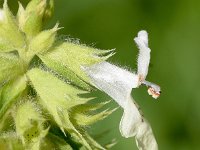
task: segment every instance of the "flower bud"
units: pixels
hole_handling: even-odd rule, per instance
[[[53,0],[47,1],[49,0],[32,0],[28,5],[24,11],[23,7],[19,3],[18,18],[19,25],[22,31],[25,32],[29,39],[30,39],[36,35],[42,30],[42,26],[44,22],[47,18],[50,18],[51,14],[52,14],[54,5]]]
[[[41,32],[30,41],[29,49],[28,50],[28,55],[26,55],[30,58],[31,58],[36,54],[44,52],[48,50],[53,44],[54,43],[57,31],[59,28],[58,29],[58,24],[56,24],[54,28],[50,30],[45,30]]]
[[[43,137],[45,137],[48,131],[48,127],[47,129],[44,129],[44,124],[45,120],[40,113],[36,105],[36,104],[33,103],[29,101],[27,102],[22,104],[17,108],[15,120],[16,126],[16,130],[18,134],[22,140],[22,143],[31,146],[35,145],[33,144],[40,145],[38,144]],[[28,114],[27,116],[27,112],[29,112]],[[27,144],[28,143],[30,144]]]
[[[0,10],[0,44],[1,42],[0,47],[1,47],[0,50],[9,51],[21,48],[23,47],[25,43],[24,40],[24,36],[19,30],[15,18],[12,13],[9,9],[7,4],[7,0],[5,0],[3,5],[3,9]]]

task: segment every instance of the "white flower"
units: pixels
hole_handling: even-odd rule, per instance
[[[124,110],[124,112],[120,124],[120,131],[122,135],[127,138],[135,136],[137,145],[140,150],[157,150],[158,147],[151,128],[147,121],[143,117],[143,116],[139,110],[139,108],[136,103],[131,96],[131,92],[133,88],[138,88],[142,83],[149,87],[148,92],[153,98],[158,98],[160,94],[160,87],[157,85],[152,83],[145,80],[148,72],[148,68],[150,60],[150,49],[148,46],[148,36],[146,31],[140,31],[135,39],[134,39],[139,49],[138,64],[138,68],[137,73],[132,73],[126,70],[114,65],[107,62],[103,62],[98,64],[96,64],[90,67],[83,68],[90,78],[93,85],[106,93],[116,101]]]

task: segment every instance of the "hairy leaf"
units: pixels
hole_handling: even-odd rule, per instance
[[[56,25],[53,29],[49,30],[45,30],[41,32],[37,35],[30,41],[29,48],[27,53],[28,57],[32,58],[35,54],[41,53],[46,51],[51,47],[55,40],[56,32],[58,29],[58,24],[56,24]]]
[[[44,149],[51,150],[55,149],[64,150],[73,150],[71,146],[64,140],[58,136],[55,135],[51,133],[50,133],[44,138],[46,139],[43,139],[40,149],[42,150]]]
[[[36,69],[33,69],[28,72],[28,76],[30,79],[34,88],[40,97],[40,99],[39,100],[43,107],[47,109],[47,110],[61,129],[64,133],[65,132],[64,130],[68,131],[71,134],[80,140],[89,149],[91,149],[89,145],[83,137],[74,126],[71,122],[69,118],[68,111],[68,109],[74,106],[85,103],[90,99],[86,98],[82,98],[77,95],[80,94],[87,93],[85,92],[77,89],[65,83],[49,73],[39,69],[34,68]]]
[[[36,104],[29,101],[26,102],[21,104],[20,104],[16,111],[15,122],[17,135],[18,134],[22,140],[23,144],[25,145],[26,149],[39,149],[41,139],[45,137],[48,132],[48,128],[46,129],[45,129],[43,124],[45,121],[45,120],[39,111]],[[27,112],[29,112],[29,115],[27,115]]]
[[[1,86],[2,82],[4,82],[8,81],[14,78],[20,74],[22,73],[23,69],[19,59],[14,55],[12,54],[4,53],[0,53],[0,65],[1,63],[0,68],[0,84]]]
[[[21,76],[16,79],[12,81],[11,81],[8,83],[2,88],[0,100],[0,121],[1,119],[9,108],[11,108],[12,105],[23,92],[26,88],[27,81],[26,80],[26,76]]]
[[[100,50],[93,49],[83,45],[80,45],[68,42],[64,42],[52,48],[48,53],[44,55],[43,60],[45,56],[47,58],[48,58],[60,63],[64,66],[68,68],[72,71],[82,79],[87,82],[91,81],[89,79],[82,69],[82,67],[87,66],[104,61],[113,55],[113,53],[111,53],[106,56],[98,56],[101,55],[103,53],[104,55],[104,52],[101,53]]]
[[[65,66],[61,63],[59,61],[53,60],[47,57],[45,57],[41,55],[38,57],[40,57],[43,62],[44,62],[47,67],[51,68],[51,69],[59,74],[70,82],[74,83],[75,85],[80,87],[86,90],[91,90],[92,87],[85,82],[79,77],[69,68]]]
[[[6,43],[1,43],[4,44],[9,43],[9,45],[13,45],[10,47],[13,47],[17,49],[23,47],[25,43],[24,36],[20,30],[18,28],[17,23],[14,16],[13,15],[9,9],[7,4],[7,0],[4,1],[3,10],[3,18],[0,22],[0,39],[1,39]],[[12,49],[7,49],[7,51],[10,50],[14,50]],[[8,47],[5,45],[1,47]]]
[[[4,133],[0,135],[0,146],[1,150],[20,150],[24,149],[24,148],[19,138],[15,132],[7,132],[9,133]]]

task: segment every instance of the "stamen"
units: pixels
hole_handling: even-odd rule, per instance
[[[161,91],[160,86],[157,85],[148,81],[143,81],[143,84],[147,86],[148,88],[148,94],[152,96],[153,98],[157,99],[160,95]]]

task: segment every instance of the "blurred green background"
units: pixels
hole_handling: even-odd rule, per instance
[[[162,96],[157,100],[152,99],[147,93],[145,86],[133,91],[133,97],[140,105],[146,117],[151,124],[158,142],[160,150],[200,150],[200,90],[199,86],[200,72],[200,43],[200,0],[55,0],[55,14],[47,27],[51,27],[58,21],[64,29],[60,30],[60,34],[67,35],[80,39],[82,43],[94,46],[101,49],[109,49],[116,48],[116,55],[111,58],[110,61],[121,66],[126,66],[133,70],[136,68],[136,60],[138,51],[133,41],[139,30],[144,29],[148,31],[150,40],[149,45],[152,50],[151,55],[151,63],[147,79],[160,85],[162,89]],[[120,109],[108,118],[91,128],[91,134],[100,133],[104,131],[104,137],[99,139],[100,142],[105,143],[113,138],[117,138],[118,144],[111,150],[132,150],[136,149],[134,138],[126,139],[122,138],[119,132],[118,127],[122,114],[122,110]],[[10,0],[9,5],[16,11],[18,1]],[[100,99],[108,99],[108,97],[101,95]],[[25,4],[29,0],[20,0]],[[113,102],[112,107],[118,106]]]

